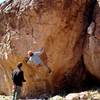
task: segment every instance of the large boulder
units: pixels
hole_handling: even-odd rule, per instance
[[[99,24],[100,18],[100,6],[99,8],[100,4],[100,0],[98,0],[98,1],[95,8],[94,13],[93,20],[90,24],[88,28],[87,34],[88,32],[87,37],[84,49],[84,60],[86,67],[89,71],[93,75],[99,79],[100,79],[100,73],[99,75],[100,71],[100,22]]]
[[[81,83],[80,82],[85,79],[85,69],[82,65],[82,63],[81,56],[82,56],[84,40],[85,36],[85,32],[87,25],[87,18],[90,12],[89,12],[88,8],[91,9],[90,4],[95,0],[7,0],[7,1],[1,4],[0,7],[0,56],[1,58],[0,63],[1,65],[0,70],[2,73],[1,81],[4,83],[2,85],[0,81],[0,87],[4,88],[0,88],[4,93],[9,94],[11,90],[12,81],[11,78],[11,73],[15,66],[18,61],[22,61],[24,65],[23,69],[25,73],[25,77],[27,81],[24,86],[23,90],[23,94],[28,96],[40,94],[44,92],[56,91],[59,87],[59,90],[64,85],[73,87],[74,86],[78,87],[77,86]],[[47,73],[44,67],[40,67],[38,70],[35,66],[33,66],[27,64],[23,61],[23,57],[27,56],[27,51],[31,49],[32,50],[37,50],[35,49],[40,48],[42,47],[44,48],[47,55],[48,65],[52,69],[53,73],[50,75]],[[8,79],[9,85],[7,82]],[[2,78],[5,77],[7,78]],[[4,85],[5,84],[5,88]]]

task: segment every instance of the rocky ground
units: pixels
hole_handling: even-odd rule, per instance
[[[69,94],[66,96],[62,97],[58,95],[52,98],[49,99],[52,100],[100,100],[100,92],[96,90],[97,91],[88,91],[77,93],[73,93]]]
[[[100,89],[96,89],[98,90],[91,90],[78,93],[71,93],[66,95],[64,94],[63,96],[57,95],[49,98],[49,100],[100,100]],[[0,96],[0,100],[11,100],[12,97],[10,96],[2,96],[4,95]],[[22,100],[37,100],[39,99],[21,99]],[[43,99],[41,100],[46,100],[41,98],[40,99],[38,100],[40,100]]]

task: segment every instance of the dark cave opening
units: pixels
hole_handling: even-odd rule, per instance
[[[95,20],[93,17],[95,17],[93,16],[94,10],[97,3],[97,0],[91,0],[91,1],[89,1],[89,3],[87,3],[86,8],[85,8],[85,13],[84,13],[84,16],[85,16],[85,21],[87,22],[87,28],[93,20]],[[88,1],[87,2],[88,2]]]

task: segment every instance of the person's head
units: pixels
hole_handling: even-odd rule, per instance
[[[32,56],[33,54],[33,53],[30,49],[28,52],[28,56]]]
[[[19,63],[18,61],[17,66],[19,69],[22,67],[22,63],[20,62]]]

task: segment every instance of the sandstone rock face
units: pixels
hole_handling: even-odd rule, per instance
[[[81,80],[85,79],[84,68],[78,66],[81,65],[81,57],[83,49],[83,44],[84,36],[86,28],[86,20],[87,16],[85,12],[89,9],[86,9],[90,2],[90,0],[7,0],[5,3],[1,4],[0,9],[1,10],[0,17],[0,53],[1,59],[0,63],[1,65],[0,69],[2,72],[2,77],[6,76],[9,81],[6,86],[9,88],[9,91],[0,88],[4,93],[9,94],[11,90],[11,83],[12,85],[11,74],[12,70],[18,61],[23,61],[24,65],[23,69],[25,73],[25,77],[27,81],[24,86],[23,90],[23,94],[28,96],[40,94],[44,92],[46,92],[50,90],[56,90],[56,88],[62,87],[66,78],[68,81],[66,82],[70,85],[78,84]],[[25,63],[22,58],[27,55],[27,51],[31,49],[31,50],[35,50],[40,47],[44,48],[46,52],[48,60],[48,64],[52,70],[53,71],[52,75],[48,75],[44,67],[40,67],[38,70],[35,66],[31,66]],[[6,80],[7,79],[4,78],[3,77],[1,81],[6,84]],[[4,69],[5,67],[7,72],[5,73],[2,71],[6,70]],[[0,81],[0,87],[2,87],[3,86]],[[66,85],[67,88],[67,83]]]
[[[97,4],[94,11],[94,19],[93,17],[94,21],[95,22],[91,22],[95,24],[93,28],[92,26],[94,25],[92,24],[90,24],[92,28],[90,28],[94,31],[90,32],[92,33],[88,35],[87,38],[84,51],[84,61],[88,70],[95,76],[99,79],[100,79],[100,73],[99,75],[100,71],[100,22],[99,24],[100,16],[100,6],[99,8],[100,4],[100,0],[98,0]]]

